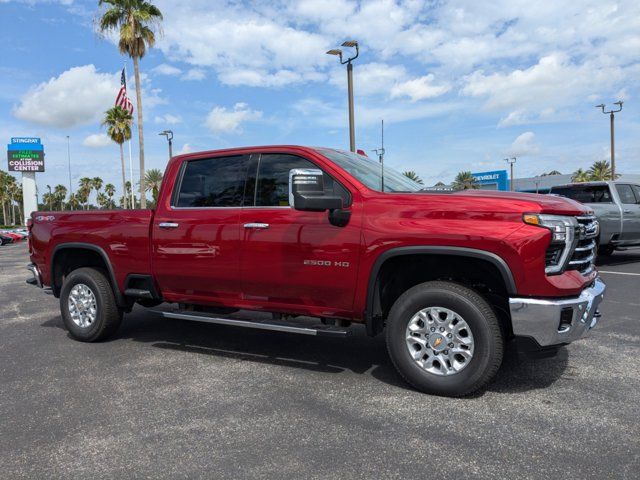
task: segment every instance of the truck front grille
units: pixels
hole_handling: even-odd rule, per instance
[[[576,218],[578,222],[578,226],[576,230],[576,236],[577,242],[567,264],[567,270],[578,270],[584,275],[589,274],[593,269],[596,256],[597,246],[597,237],[599,233],[599,228],[597,219],[593,216],[581,216]]]

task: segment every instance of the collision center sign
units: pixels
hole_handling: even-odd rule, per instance
[[[16,172],[45,172],[44,155],[44,148],[41,142],[40,138],[28,137],[13,137],[8,145],[8,170]]]

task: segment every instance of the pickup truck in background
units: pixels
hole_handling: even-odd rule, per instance
[[[569,198],[582,203],[593,209],[600,225],[599,246],[599,254],[610,255],[617,249],[622,249],[629,247],[640,246],[640,185],[622,181],[598,181],[600,182],[576,183],[551,187],[550,194]]]
[[[63,322],[74,339],[91,342],[109,338],[136,303],[150,308],[165,302],[174,304],[155,310],[164,317],[310,335],[344,336],[353,331],[352,323],[364,324],[369,335],[385,334],[388,352],[399,373],[415,388],[428,393],[452,396],[467,395],[488,385],[500,367],[506,342],[513,341],[526,350],[554,350],[579,338],[596,325],[605,288],[594,266],[598,225],[591,208],[561,197],[486,191],[430,192],[397,172],[361,155],[333,149],[290,146],[267,146],[203,152],[174,157],[167,166],[155,210],[34,212],[29,222],[30,282],[59,297]],[[246,309],[273,313],[263,321],[246,317]]]

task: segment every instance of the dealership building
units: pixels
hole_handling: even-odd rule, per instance
[[[554,175],[538,176],[526,178],[514,178],[514,190],[520,192],[543,193],[549,193],[551,187],[564,184],[571,183],[572,174],[565,174],[561,175]],[[472,174],[477,181],[481,189],[507,191],[509,190],[509,180],[507,170],[492,171],[475,173]],[[630,174],[622,176],[617,180],[640,184],[640,174]]]

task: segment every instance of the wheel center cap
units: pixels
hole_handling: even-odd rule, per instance
[[[437,352],[439,352],[445,349],[447,345],[447,343],[445,337],[439,334],[432,334],[430,337],[429,341],[429,345],[431,349]]]

